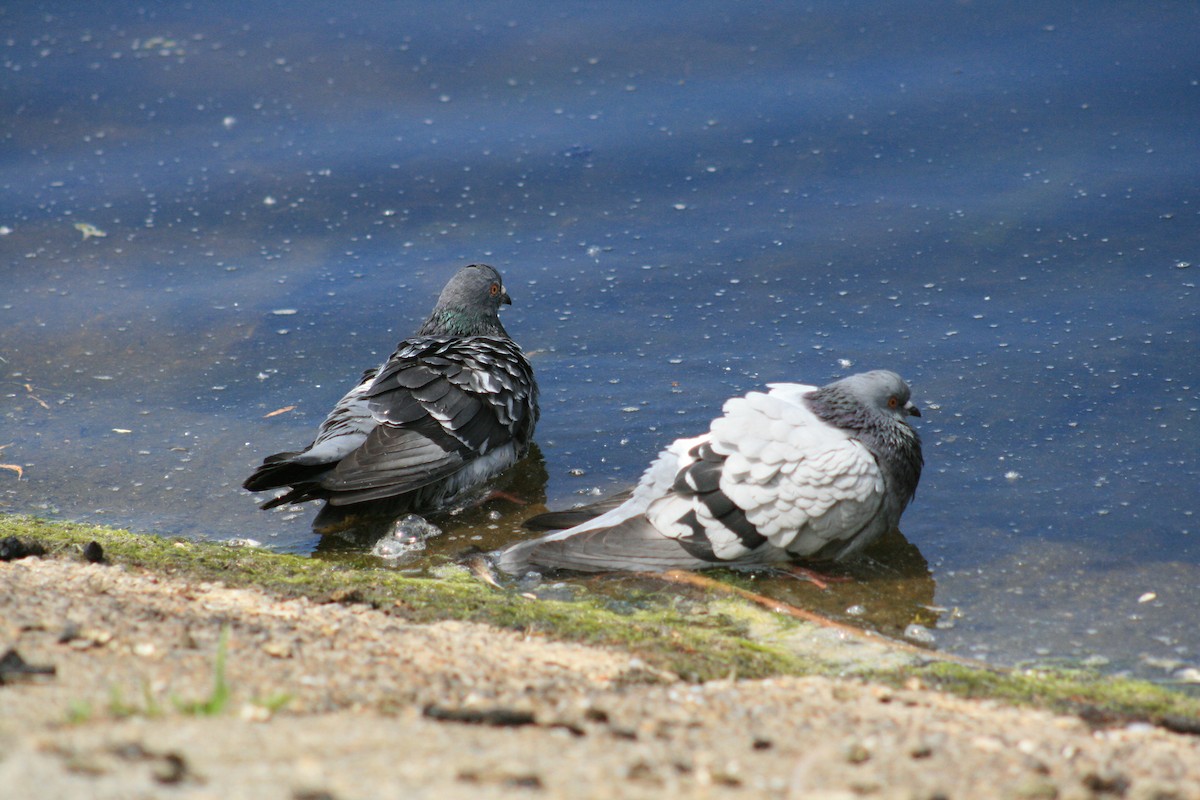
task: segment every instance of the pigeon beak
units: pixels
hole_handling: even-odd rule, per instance
[[[922,416],[920,410],[913,402],[909,401],[904,405],[903,409],[906,414],[910,416],[920,417]]]
[[[502,291],[500,300],[501,304],[506,305],[511,305],[512,303],[511,298],[506,289]]]

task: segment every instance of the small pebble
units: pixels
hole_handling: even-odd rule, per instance
[[[102,546],[97,541],[90,541],[83,549],[83,558],[90,563],[102,563],[105,559]]]
[[[855,742],[847,747],[845,751],[845,757],[847,762],[851,764],[859,764],[864,763],[871,759],[871,753],[865,746],[860,743]]]
[[[262,543],[260,541],[250,538],[232,538],[224,541],[227,546],[233,547],[256,548],[262,547]]]
[[[934,644],[936,640],[935,635],[927,628],[918,624],[914,623],[907,626],[903,635],[906,639],[922,644]]]
[[[1195,684],[1200,684],[1200,669],[1193,667],[1188,667],[1175,672],[1171,678],[1184,683]]]
[[[155,768],[153,772],[154,779],[160,783],[169,785],[179,783],[188,777],[188,767],[184,758],[177,753],[171,752],[162,756],[162,760]]]

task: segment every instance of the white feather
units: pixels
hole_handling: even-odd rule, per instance
[[[714,444],[729,454],[720,484],[721,490],[746,513],[747,518],[772,545],[803,555],[816,552],[840,532],[857,530],[877,514],[883,491],[882,475],[874,458],[866,448],[846,432],[823,421],[809,410],[802,398],[815,388],[796,384],[771,384],[767,393],[751,392],[742,402],[730,401],[725,406],[727,416],[713,423]],[[737,437],[740,431],[768,431],[772,439],[765,444],[757,437]]]

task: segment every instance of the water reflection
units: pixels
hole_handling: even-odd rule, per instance
[[[845,562],[810,564],[829,580],[824,588],[780,569],[717,569],[706,571],[706,575],[776,600],[819,612],[830,618],[862,626],[894,638],[912,638],[912,625],[931,630],[952,622],[952,612],[935,604],[936,582],[929,563],[919,548],[896,529],[874,542],[863,553]],[[385,567],[428,575],[432,568],[449,563],[464,563],[468,557],[497,551],[508,545],[544,533],[526,528],[524,522],[545,512],[547,472],[542,454],[535,444],[528,456],[490,485],[475,501],[427,518],[442,531],[399,559],[382,559],[370,552],[374,542],[392,533],[398,517],[385,504],[332,530],[322,531],[313,557],[364,567]],[[581,591],[596,592],[611,599],[616,607],[633,602],[630,594],[640,597],[638,608],[678,596],[699,596],[697,589],[669,583],[649,573],[610,572],[597,575],[560,571],[512,576],[497,575],[501,583],[544,599],[571,600]],[[917,643],[930,644],[933,638],[919,637]]]
[[[868,628],[892,638],[913,638],[913,626],[932,630],[951,616],[949,610],[935,606],[936,582],[928,563],[917,546],[896,529],[875,542],[856,558],[843,563],[813,565],[832,579],[824,589],[780,569],[718,569],[706,571],[706,575],[775,600],[817,612],[829,618]],[[510,581],[522,591],[547,599],[571,599],[576,593],[572,587],[582,587],[608,597],[616,610],[633,602],[637,608],[677,597],[704,597],[702,590],[668,582],[649,573],[606,573],[598,575],[583,575],[563,571],[526,576]],[[932,637],[920,634],[916,643],[929,644]],[[631,595],[641,599],[632,602]]]
[[[546,510],[546,488],[548,477],[545,460],[535,441],[523,459],[475,493],[472,498],[447,511],[426,515],[425,519],[440,528],[442,533],[426,540],[424,549],[413,553],[413,557],[393,566],[414,566],[424,570],[431,566],[458,559],[467,551],[497,549],[521,534],[520,520]],[[369,555],[372,545],[383,536],[390,534],[396,522],[407,510],[399,512],[387,500],[348,507],[325,506],[323,511],[336,510],[336,514],[315,517],[313,532],[319,536],[314,553],[314,557],[376,565],[381,561]]]

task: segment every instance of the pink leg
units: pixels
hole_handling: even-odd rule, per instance
[[[822,573],[803,567],[796,565],[788,565],[782,569],[792,575],[800,579],[809,581],[822,590],[828,590],[828,583],[836,583],[853,582],[854,579],[848,576],[835,576]]]

